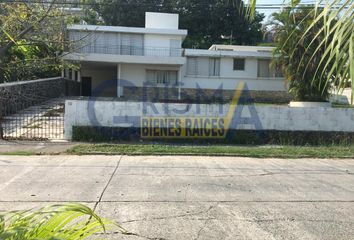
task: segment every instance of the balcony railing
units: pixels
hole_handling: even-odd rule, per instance
[[[174,57],[178,57],[182,56],[183,48],[174,48],[152,47],[146,47],[127,45],[103,45],[91,44],[89,45],[72,47],[71,52],[81,53],[86,54],[92,53],[103,54],[124,55],[143,56],[161,56]]]

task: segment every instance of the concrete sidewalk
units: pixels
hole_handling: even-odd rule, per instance
[[[11,156],[0,156],[0,209],[6,210],[23,209],[42,206],[55,202],[83,202],[96,209],[100,216],[116,220],[126,229],[135,235],[125,236],[114,232],[108,235],[108,239],[264,239],[353,239],[354,233],[354,160],[344,160],[304,159],[294,160],[237,158],[233,157],[161,157],[93,156],[64,156],[33,156],[29,157]]]
[[[0,140],[0,156],[1,154],[5,155],[9,153],[22,153],[26,152],[41,155],[45,154],[46,155],[56,155],[65,153],[68,149],[74,146],[80,144],[71,142],[58,140],[50,142],[51,141],[25,141],[19,140],[21,141],[11,140]]]

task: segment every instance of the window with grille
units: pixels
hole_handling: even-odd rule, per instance
[[[246,70],[245,69],[245,59],[239,58],[235,58],[233,61],[233,70],[242,71]]]
[[[258,77],[269,77],[271,76],[270,65],[270,60],[258,60]]]
[[[283,76],[280,64],[275,64],[275,66],[274,67],[271,63],[271,60],[260,60],[259,58],[258,63],[258,77],[264,77],[268,78],[277,77],[283,77]]]
[[[220,76],[220,58],[216,58],[198,57],[188,57],[187,60],[187,75],[198,76]]]
[[[187,75],[197,75],[198,70],[197,69],[197,58],[195,57],[188,57],[187,60]]]
[[[147,81],[150,83],[155,84],[172,85],[176,85],[178,81],[178,73],[177,71],[165,70],[147,70],[146,73],[147,77]]]
[[[220,58],[210,58],[209,61],[209,76],[220,76]]]

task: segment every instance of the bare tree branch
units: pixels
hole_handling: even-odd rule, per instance
[[[17,40],[22,38],[27,34],[33,30],[35,26],[34,22],[33,24],[31,24],[24,29],[14,38],[15,40],[15,42],[13,41],[12,41],[8,43],[4,46],[0,48],[0,59],[4,56],[9,49],[15,45],[15,43]],[[44,21],[49,14],[52,9],[54,5],[57,0],[53,0],[50,5],[46,12],[36,23],[37,24],[39,24]],[[1,65],[1,61],[0,63]]]

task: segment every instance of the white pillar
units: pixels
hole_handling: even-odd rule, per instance
[[[181,92],[182,78],[181,67],[178,72],[178,100],[181,100]]]
[[[122,91],[121,88],[121,66],[120,62],[117,66],[117,97],[120,98],[121,96]]]

